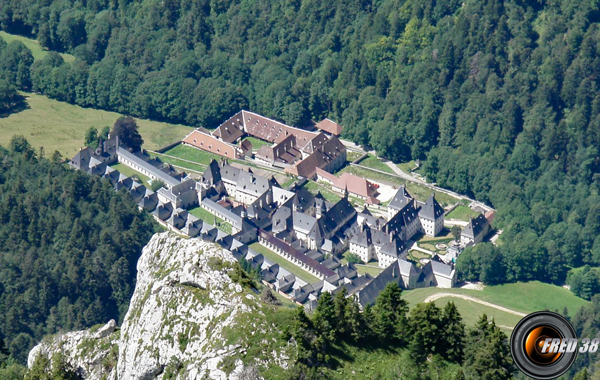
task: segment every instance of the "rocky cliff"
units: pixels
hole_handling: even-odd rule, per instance
[[[144,249],[137,266],[138,272],[136,286],[128,312],[120,328],[112,321],[99,328],[63,334],[47,338],[29,353],[29,367],[38,355],[52,356],[56,352],[62,352],[68,361],[88,379],[196,379],[207,378],[220,379],[257,378],[259,373],[266,374],[278,372],[287,367],[294,350],[282,338],[276,310],[261,303],[258,296],[250,289],[241,285],[235,273],[237,263],[231,253],[214,244],[197,239],[187,239],[165,232],[154,236]]]

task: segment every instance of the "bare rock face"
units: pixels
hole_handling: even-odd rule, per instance
[[[144,249],[137,266],[138,272],[136,286],[127,314],[120,329],[115,328],[114,320],[99,329],[68,333],[44,340],[30,352],[28,363],[30,367],[38,355],[52,356],[53,352],[62,352],[68,361],[89,379],[107,379],[134,380],[172,378],[183,379],[223,379],[258,378],[254,365],[265,367],[266,361],[257,359],[252,366],[244,366],[241,359],[245,357],[248,344],[238,335],[251,334],[266,334],[271,326],[263,325],[264,317],[263,306],[252,292],[233,282],[227,273],[235,264],[235,259],[229,252],[214,244],[197,239],[187,239],[166,232],[155,235]],[[286,368],[289,354],[285,352],[271,352],[272,347],[265,343],[264,351],[278,367]]]

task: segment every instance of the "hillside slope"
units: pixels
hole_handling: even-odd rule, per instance
[[[267,307],[258,301],[258,297],[231,279],[226,272],[237,263],[232,255],[214,244],[197,239],[184,239],[165,232],[154,236],[144,249],[138,264],[137,284],[127,314],[120,330],[115,330],[113,322],[97,331],[75,332],[48,338],[30,352],[29,363],[30,368],[39,354],[50,356],[56,352],[62,352],[70,363],[83,371],[87,378],[128,379],[168,378],[187,379],[218,378],[236,378],[240,373],[253,372],[256,367],[263,373],[280,372],[287,367],[290,350],[278,337],[280,326],[276,326],[271,319]],[[238,335],[243,331],[245,336]]]

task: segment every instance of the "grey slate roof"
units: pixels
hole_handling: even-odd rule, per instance
[[[400,233],[403,228],[411,224],[418,216],[418,211],[415,207],[414,202],[407,202],[398,212],[384,227],[384,230],[389,233]]]
[[[451,266],[437,261],[431,260],[431,265],[433,272],[436,276],[439,275],[449,278],[451,278],[453,269]]]
[[[328,238],[334,235],[336,231],[350,220],[356,213],[356,211],[346,198],[343,198],[326,212],[318,221],[323,234],[321,235],[325,238]]]
[[[355,232],[350,240],[351,243],[358,245],[362,247],[368,247],[372,244],[371,229],[369,226],[363,224],[357,227]]]
[[[157,195],[153,192],[147,189],[145,196],[138,202],[138,206],[148,211],[153,211],[156,207],[159,201]]]
[[[444,210],[436,200],[433,194],[431,194],[424,205],[422,205],[419,212],[419,216],[433,221],[444,215]]]
[[[398,261],[395,261],[385,269],[359,292],[359,301],[363,308],[374,303],[379,294],[383,291],[388,284],[393,282],[402,287],[402,277]]]
[[[159,219],[163,221],[165,221],[170,217],[172,212],[173,212],[173,206],[170,202],[165,204],[164,203],[160,203],[152,213],[155,216]]]
[[[464,236],[473,239],[481,233],[486,227],[489,223],[487,219],[486,219],[482,213],[475,218],[471,218],[468,224],[461,233],[461,236]]]
[[[217,184],[221,179],[220,167],[216,160],[212,159],[202,176],[202,181],[203,181],[208,184]]]
[[[231,221],[232,221],[232,225],[238,229],[242,230],[243,218],[237,215],[224,207],[213,201],[209,199],[205,198],[202,200],[202,204],[210,211],[211,210],[216,213],[224,216]]]
[[[278,209],[273,215],[272,220],[272,232],[277,233],[284,231],[289,231],[291,226],[292,214],[292,210],[288,207],[283,206]]]
[[[388,205],[388,207],[393,209],[400,210],[408,203],[413,200],[413,197],[409,194],[404,185],[401,185],[400,187]]]
[[[294,204],[297,210],[302,212],[306,212],[310,207],[314,206],[315,202],[315,196],[303,187],[298,189],[294,198]]]
[[[293,227],[294,231],[300,231],[305,234],[308,234],[313,228],[317,222],[317,219],[309,215],[300,212],[294,211],[292,219]]]
[[[126,149],[120,146],[117,151],[119,155],[124,157],[130,161],[143,168],[150,173],[162,181],[169,186],[174,186],[181,182],[180,180],[173,177],[163,171],[137,155],[130,152]]]

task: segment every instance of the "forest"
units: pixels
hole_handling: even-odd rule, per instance
[[[424,160],[424,172],[430,180],[494,206],[498,211],[494,226],[504,231],[502,246],[467,250],[457,265],[463,279],[497,283],[537,279],[562,285],[570,268],[600,265],[600,96],[597,92],[600,67],[600,13],[598,1],[517,1],[399,0],[322,2],[311,0],[262,1],[168,0],[159,2],[118,0],[68,1],[10,0],[0,4],[0,29],[35,38],[47,49],[76,55],[75,62],[66,62],[54,52],[34,64],[28,56],[12,69],[9,83],[18,88],[36,91],[57,99],[84,106],[111,110],[130,115],[213,128],[241,107],[300,126],[327,116],[343,124],[345,137],[375,149],[382,156],[397,162],[416,158]],[[17,56],[21,48],[10,46],[5,55]]]
[[[101,0],[75,1],[7,0],[0,3],[0,29],[37,39],[45,49],[73,54],[75,62],[66,62],[54,51],[36,63],[21,43],[0,44],[0,72],[6,83],[0,82],[0,113],[9,111],[19,101],[16,90],[34,91],[68,103],[115,111],[122,114],[212,128],[242,107],[301,127],[326,116],[343,124],[345,138],[375,149],[380,156],[398,162],[421,158],[424,172],[430,180],[496,207],[495,227],[503,230],[500,246],[481,244],[462,253],[456,266],[462,280],[480,280],[488,284],[535,280],[571,285],[574,293],[589,299],[600,287],[600,92],[600,3],[596,0],[478,0],[339,0],[328,2],[312,0],[253,1],[249,0]]]
[[[149,214],[140,212],[126,192],[116,193],[108,182],[82,172],[71,170],[61,163],[44,158],[43,148],[36,152],[23,137],[15,136],[8,149],[0,147],[0,359],[4,351],[19,363],[25,362],[30,349],[45,336],[62,331],[70,331],[106,322],[112,318],[119,322],[124,318],[135,286],[136,265],[142,249],[155,231],[156,225]]]

